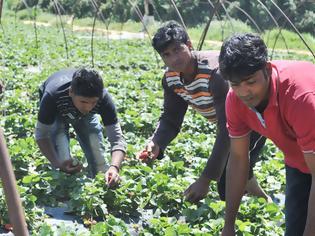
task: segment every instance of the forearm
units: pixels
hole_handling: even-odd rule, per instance
[[[218,181],[219,180],[221,176],[227,161],[229,152],[230,144],[230,140],[227,134],[225,133],[219,133],[216,138],[211,154],[203,171],[201,175],[202,176],[210,180],[214,180]]]
[[[308,211],[306,224],[305,229],[303,236],[313,236],[315,231],[315,177],[313,174],[312,180],[312,184],[310,192],[309,200],[308,205]]]
[[[121,167],[121,163],[123,162],[125,156],[125,152],[124,152],[120,150],[116,150],[112,152],[111,157],[111,165],[116,166],[119,168]]]
[[[50,138],[43,138],[45,139],[40,139],[36,140],[37,143],[42,154],[50,161],[53,166],[58,167],[59,163],[58,155]]]
[[[160,147],[161,150],[165,150],[169,143],[176,137],[179,132],[179,128],[173,126],[166,121],[164,120],[160,120],[155,131],[150,139],[156,144]]]
[[[171,141],[176,137],[179,132],[186,112],[188,105],[184,100],[168,88],[166,83],[163,78],[162,82],[164,90],[164,96],[163,111],[160,117],[159,122],[151,139],[154,143],[159,145],[160,150],[164,150]]]
[[[234,226],[238,210],[241,200],[244,193],[247,180],[248,176],[249,167],[249,163],[248,159],[236,158],[231,156],[228,162],[226,177],[226,205],[225,224],[235,227]]]

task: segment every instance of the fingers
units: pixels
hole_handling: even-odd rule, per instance
[[[137,154],[138,159],[139,159],[143,162],[148,163],[155,160],[159,154],[160,150],[159,151],[159,146],[157,145],[152,141],[150,141],[145,148],[146,149]]]
[[[105,174],[106,182],[106,183],[108,187],[112,187],[118,184],[120,180],[120,177],[118,173],[108,172]]]
[[[151,153],[154,146],[154,143],[151,141],[146,147],[146,151],[150,153]]]
[[[197,203],[205,197],[204,191],[198,189],[198,185],[195,183],[194,183],[188,187],[184,192],[183,194],[184,194],[186,200],[192,203]]]
[[[71,159],[67,160],[63,162],[61,168],[60,166],[60,170],[64,172],[69,174],[73,174],[77,173],[81,171],[83,166],[79,161],[75,159],[73,160],[74,159]]]

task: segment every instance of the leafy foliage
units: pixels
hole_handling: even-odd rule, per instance
[[[290,0],[260,1],[232,0],[230,1],[221,2],[218,15],[218,20],[222,19],[229,21],[227,15],[240,20],[254,26],[252,21],[248,15],[253,19],[260,28],[265,30],[277,27],[270,15],[272,15],[281,27],[292,30],[292,28],[283,15],[273,3],[277,4],[287,16],[290,20],[294,22],[297,28],[302,32],[307,32],[315,36],[315,12],[315,4],[311,1]],[[139,20],[135,7],[136,3],[142,12],[144,12],[143,0],[132,1],[133,5],[127,0],[59,0],[58,3],[62,8],[62,13],[65,14],[73,15],[77,18],[88,17],[94,16],[96,10],[94,5],[100,6],[101,10],[105,19],[112,17],[114,21],[121,22],[126,22],[128,19]],[[174,1],[182,17],[187,25],[193,27],[206,23],[212,13],[213,8],[217,1],[214,0],[210,1],[191,0],[187,1],[175,0]],[[154,0],[155,18],[161,21],[173,20],[174,19],[180,21],[180,17],[170,1],[160,0]],[[29,7],[37,5],[44,10],[57,13],[53,1],[41,0],[28,0],[24,1],[14,0],[9,0],[7,6],[11,9],[16,9],[20,10]]]
[[[109,189],[105,186],[103,174],[99,174],[95,180],[87,178],[85,172],[70,176],[52,169],[47,160],[40,154],[33,138],[34,127],[36,122],[38,106],[37,88],[50,74],[64,67],[77,67],[91,64],[90,42],[84,33],[78,34],[68,31],[70,60],[66,59],[62,33],[59,28],[38,28],[39,44],[36,48],[32,27],[5,21],[4,28],[5,34],[0,34],[0,75],[6,86],[0,107],[3,114],[0,123],[4,128],[11,158],[14,165],[20,192],[26,212],[28,225],[33,235],[106,235],[110,232],[115,235],[128,235],[132,229],[142,235],[218,235],[223,225],[224,203],[219,200],[215,184],[211,184],[208,197],[197,205],[192,205],[184,200],[182,193],[199,175],[206,162],[215,138],[215,126],[210,124],[197,113],[188,110],[180,135],[171,144],[166,151],[164,159],[149,165],[144,164],[135,158],[135,154],[145,146],[147,139],[153,132],[159,117],[163,97],[160,78],[163,72],[161,62],[157,62],[152,48],[147,40],[127,40],[107,41],[102,38],[95,39],[95,68],[102,73],[105,85],[113,96],[128,145],[127,157],[121,172],[122,184],[116,189]],[[245,198],[240,213],[237,229],[238,235],[283,235],[283,227],[280,223],[283,217],[282,207],[275,204],[268,204],[261,199]],[[257,165],[257,178],[269,194],[284,193],[284,179],[283,158],[281,154],[272,144],[268,142],[262,159]],[[74,214],[81,217],[90,227],[88,231],[82,232],[64,225],[55,230],[44,221],[43,206],[56,206],[65,200]],[[8,220],[3,194],[0,203],[0,222],[5,224]],[[70,149],[84,162],[83,154],[77,142],[72,140]]]

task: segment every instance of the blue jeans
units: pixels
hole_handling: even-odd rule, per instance
[[[69,129],[70,123],[75,131],[78,140],[87,160],[88,164],[88,168],[89,176],[94,178],[97,172],[105,172],[108,168],[108,163],[105,157],[105,148],[103,143],[104,139],[102,126],[97,115],[93,114],[88,114],[82,118],[73,122],[69,123],[65,122],[61,117],[57,116],[54,126],[52,135],[52,139],[55,145],[56,150],[61,160],[66,160],[71,158],[69,142],[70,141],[69,134]]]
[[[286,188],[285,211],[285,223],[286,225],[285,236],[302,236],[305,228],[307,216],[308,207],[308,203],[312,181],[312,178],[310,174],[305,174],[299,171],[298,169],[292,168],[286,165]]]

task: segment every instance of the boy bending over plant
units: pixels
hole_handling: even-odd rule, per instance
[[[107,183],[110,186],[116,185],[119,180],[119,173],[120,167],[125,155],[126,145],[117,116],[115,106],[110,95],[104,87],[102,78],[97,71],[83,68],[78,70],[72,69],[65,69],[57,72],[50,76],[40,87],[40,104],[35,134],[36,140],[41,151],[54,167],[59,169],[64,172],[71,174],[78,172],[82,169],[82,165],[77,159],[72,157],[70,153],[69,140],[69,127],[72,126],[77,136],[88,163],[89,175],[93,178],[99,172],[104,172]],[[97,115],[100,115],[106,130],[106,134],[111,145],[111,165],[108,164],[104,157],[105,151],[103,140],[102,126]]]

